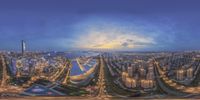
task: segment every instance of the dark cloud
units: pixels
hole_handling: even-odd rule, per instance
[[[129,44],[126,42],[125,42],[121,44],[121,46],[126,47],[128,47]]]

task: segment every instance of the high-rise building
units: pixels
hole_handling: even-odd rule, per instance
[[[144,80],[146,79],[140,81],[140,83],[141,87],[144,88],[153,88],[154,86],[154,81],[152,80]]]
[[[179,80],[183,80],[184,78],[184,71],[185,70],[181,69],[177,71],[177,79]]]
[[[129,88],[135,88],[137,86],[136,81],[136,80],[129,77],[126,78],[125,86]]]
[[[193,68],[189,68],[188,70],[187,68],[187,78],[191,79],[193,76]]]
[[[15,76],[17,73],[16,60],[17,59],[10,59],[9,65],[9,69],[11,70],[9,70],[12,76]]]
[[[127,71],[128,71],[129,76],[132,77],[133,77],[133,67],[131,66],[129,66]]]
[[[22,40],[21,43],[22,50],[22,54],[23,56],[26,48],[26,45],[24,40]]]
[[[147,79],[152,80],[154,79],[154,73],[152,72],[148,72],[146,76]]]
[[[132,81],[131,78],[127,77],[126,80],[125,85],[127,86],[125,87],[131,88],[132,84],[131,85]]]
[[[122,72],[122,81],[125,82],[127,77],[128,77],[128,73],[126,72]]]
[[[144,68],[140,68],[139,70],[140,74],[140,76],[145,76],[146,74],[146,70]]]

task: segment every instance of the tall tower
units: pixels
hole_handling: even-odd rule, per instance
[[[26,45],[24,40],[21,41],[22,50],[22,54],[23,56],[26,48],[25,45]]]

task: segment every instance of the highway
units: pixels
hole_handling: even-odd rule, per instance
[[[99,89],[98,93],[97,98],[102,99],[104,99],[110,96],[106,93],[105,77],[104,72],[104,70],[105,64],[103,60],[102,56],[100,56],[100,69],[99,73],[98,84],[97,84]]]

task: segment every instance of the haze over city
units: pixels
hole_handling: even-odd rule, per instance
[[[156,0],[127,0],[123,1],[119,0],[86,0],[82,1],[66,0],[35,0],[31,1],[23,0],[19,0],[15,1],[11,0],[0,0],[0,33],[1,35],[0,40],[1,50],[19,51],[20,40],[25,40],[27,44],[27,50],[48,50],[63,51],[76,49],[80,50],[89,49],[100,50],[98,49],[119,50],[145,51],[190,50],[200,50],[200,45],[198,44],[200,41],[199,27],[200,23],[199,0],[168,0],[164,1]]]

